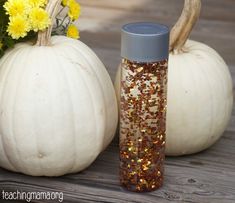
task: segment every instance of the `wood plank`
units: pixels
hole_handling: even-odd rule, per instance
[[[128,13],[131,11],[142,13],[147,14],[158,14],[165,15],[178,16],[183,7],[184,0],[176,0],[178,1],[170,0],[127,0],[129,1],[122,0],[118,1],[112,0],[106,1],[108,0],[88,0],[90,1],[84,0],[78,0],[84,8],[89,7],[103,8],[111,10],[123,10]],[[235,18],[234,12],[235,10],[235,5],[233,0],[226,0],[226,2],[218,0],[202,0],[202,13],[201,17],[205,19],[225,21],[229,21],[234,22]]]
[[[109,23],[118,23],[128,21],[139,21],[154,20],[162,22],[160,21],[164,20],[166,24],[168,21],[173,23],[177,20],[180,15],[181,11],[182,8],[177,9],[177,12],[173,15],[171,11],[162,10],[161,12],[157,11],[153,12],[147,11],[130,10],[127,11],[123,9],[109,9],[101,7],[84,7],[82,12],[82,16],[80,17],[80,21],[86,20],[90,20],[90,22],[95,21],[105,22],[105,21]],[[201,15],[200,20],[203,20],[211,22],[224,23],[228,23],[235,24],[234,20],[230,21],[223,21],[222,22],[220,18],[214,18],[213,20],[205,18]],[[101,28],[106,25],[105,24],[104,22],[104,24],[100,24]],[[211,12],[207,11],[205,11],[209,13]],[[147,16],[146,14],[142,13],[147,13]],[[217,28],[216,26],[215,29]]]
[[[231,160],[235,160],[235,154],[232,150],[234,141],[234,132],[226,132],[223,138],[213,147],[199,154],[178,158],[168,157],[166,161],[166,174],[164,187],[150,195],[148,193],[140,195],[128,192],[119,186],[118,173],[118,149],[117,142],[113,142],[111,146],[98,158],[96,162],[86,170],[79,174],[69,175],[58,178],[37,178],[9,172],[2,169],[0,171],[0,189],[13,190],[20,188],[24,191],[63,191],[65,196],[65,200],[69,202],[76,202],[79,198],[79,202],[88,202],[95,199],[102,202],[124,202],[129,199],[129,202],[156,202],[156,198],[162,202],[178,201],[191,202],[205,202],[209,201],[218,202],[232,202],[235,198],[235,168],[234,164]]]
[[[94,41],[94,46],[101,48],[109,46],[113,48],[120,48],[120,34],[121,26],[126,23],[130,22],[141,21],[151,21],[156,22],[163,23],[171,27],[175,22],[177,18],[173,15],[162,14],[158,12],[156,13],[145,15],[131,11],[130,13],[126,13],[125,11],[121,10],[113,10],[102,8],[89,7],[84,9],[84,18],[81,18],[78,24],[81,30],[82,41],[83,40],[89,44],[90,41]],[[233,55],[235,48],[235,39],[235,21],[222,22],[218,20],[210,20],[201,18],[192,33],[191,38],[195,40],[203,42],[218,51],[228,64],[231,65],[235,64],[235,59]],[[86,41],[86,36],[90,39]]]

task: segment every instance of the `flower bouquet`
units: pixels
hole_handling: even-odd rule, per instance
[[[30,39],[35,39],[38,32],[45,30],[52,22],[48,13],[46,10],[47,0],[0,0],[0,57],[3,56],[4,52],[7,48],[13,47],[16,43],[29,40]],[[79,32],[74,22],[79,18],[81,9],[80,5],[77,1],[73,0],[63,0],[61,4],[61,8],[56,17],[55,25],[53,27],[52,35],[66,35],[69,37],[77,39],[79,38]],[[62,18],[61,14],[66,12],[66,13]]]

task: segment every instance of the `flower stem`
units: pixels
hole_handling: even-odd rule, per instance
[[[58,10],[61,3],[61,0],[49,0],[48,4],[47,5],[46,10],[49,14],[52,22],[51,21],[51,25],[44,31],[39,31],[38,36],[38,38],[36,44],[38,46],[49,46],[50,44],[51,35],[53,26],[53,22],[55,19],[58,13]]]

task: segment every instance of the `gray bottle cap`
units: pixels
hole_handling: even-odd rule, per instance
[[[168,58],[169,52],[169,28],[164,25],[153,23],[147,23],[141,22],[143,23],[134,23],[128,24],[123,26],[122,30],[121,55],[122,57],[132,61],[139,62],[152,62],[161,61]]]

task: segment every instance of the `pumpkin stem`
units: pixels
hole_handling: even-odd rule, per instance
[[[170,52],[175,52],[177,53],[182,50],[184,45],[189,37],[190,34],[200,15],[201,9],[201,0],[185,0],[184,7],[181,15],[179,19],[173,28],[172,28],[170,36]]]
[[[46,46],[50,45],[50,42],[53,25],[53,22],[55,19],[58,12],[58,10],[62,0],[49,0],[47,5],[46,10],[48,13],[51,19],[51,25],[44,31],[39,31],[37,40],[36,45],[41,46]]]

